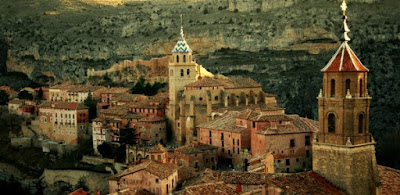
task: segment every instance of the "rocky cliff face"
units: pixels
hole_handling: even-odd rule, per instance
[[[340,42],[342,18],[338,0],[214,0],[164,1],[158,0],[148,1],[130,0],[122,1],[70,0],[56,1],[34,0],[32,1],[2,1],[0,21],[2,27],[0,43],[4,43],[0,48],[0,65],[6,65],[8,71],[18,71],[26,73],[33,80],[43,79],[49,83],[65,82],[76,83],[85,83],[88,77],[87,69],[106,70],[125,60],[140,59],[148,60],[152,58],[168,55],[179,37],[180,14],[184,14],[184,28],[187,42],[196,53],[198,62],[214,73],[220,73],[236,76],[249,76],[261,83],[267,92],[276,93],[282,105],[286,107],[288,112],[310,117],[316,116],[316,97],[321,86],[321,75],[319,71],[329,60]],[[371,71],[370,80],[370,94],[376,99],[371,108],[371,116],[377,113],[388,115],[384,124],[392,124],[390,128],[395,128],[399,126],[395,119],[400,117],[399,113],[391,113],[389,108],[399,104],[396,98],[399,94],[400,82],[396,76],[399,57],[400,21],[399,0],[350,0],[348,7],[351,46]],[[131,82],[137,77],[130,74],[139,75],[140,69],[133,69],[110,74],[115,82]],[[143,76],[156,75],[159,70],[149,68]],[[385,125],[375,120],[378,125],[370,129],[383,130]]]

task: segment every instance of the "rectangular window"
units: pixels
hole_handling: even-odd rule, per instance
[[[305,136],[305,146],[309,146],[310,144],[310,136]]]
[[[290,141],[290,147],[295,147],[295,141],[296,140],[292,139]]]
[[[212,135],[212,132],[210,130],[209,132],[209,136],[211,139]]]
[[[221,144],[223,148],[224,146],[224,141],[221,141]]]
[[[224,138],[224,134],[222,132],[221,134],[221,140],[225,139]]]
[[[290,159],[286,159],[286,165],[289,166],[290,164]]]
[[[235,139],[233,137],[232,142],[233,140],[233,146],[235,143]]]
[[[253,128],[256,128],[256,122],[251,123],[253,124]]]
[[[239,147],[239,139],[237,139],[237,144]]]

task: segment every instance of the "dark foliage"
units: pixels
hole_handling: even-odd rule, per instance
[[[0,92],[0,105],[5,105],[9,100],[9,95],[6,91],[2,90]]]
[[[85,191],[88,191],[89,189],[87,185],[86,181],[82,176],[78,181],[76,185],[75,184],[75,189],[81,189]]]
[[[41,86],[37,94],[37,99],[41,100],[42,98],[43,100],[43,93],[44,93],[42,88]]]
[[[20,99],[33,100],[33,95],[27,91],[25,90],[21,91],[18,93],[18,98]]]
[[[154,84],[150,84],[149,82],[146,83],[144,78],[142,77],[139,78],[139,79],[131,89],[131,93],[134,94],[142,94],[150,96],[154,95],[158,93],[159,89],[166,87],[166,83],[155,82]]]
[[[85,104],[88,108],[89,106],[89,119],[91,120],[97,117],[97,101],[93,99],[92,93],[90,91],[89,94],[87,98],[84,102],[84,106]]]
[[[99,145],[97,149],[98,149],[99,153],[105,158],[113,158],[114,154],[113,156],[113,149],[111,145],[111,144],[105,142],[100,145]]]
[[[12,176],[6,181],[0,181],[0,188],[3,193],[12,194],[25,195],[29,195],[31,194],[28,188],[22,187],[21,183],[15,180],[13,176]]]

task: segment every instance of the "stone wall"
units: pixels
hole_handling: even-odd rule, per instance
[[[377,166],[375,156],[375,148],[374,143],[352,146],[346,146],[320,143],[314,142],[312,147],[313,153],[313,170],[340,188],[342,188],[350,194],[371,194],[375,193],[376,184],[379,184],[379,179],[377,171]]]
[[[10,138],[11,144],[11,146],[16,147],[26,148],[31,147],[32,143],[32,139],[28,137],[17,137],[13,138]]]
[[[114,164],[115,162],[115,160],[113,159],[103,158],[99,157],[91,156],[84,155],[81,161],[85,163],[96,165],[99,165],[105,163],[109,163]]]
[[[72,185],[73,186],[75,186],[79,180],[79,179],[83,178],[85,181],[90,191],[100,191],[102,195],[103,194],[107,194],[109,192],[108,189],[108,180],[109,174],[101,173],[97,173],[88,171],[78,170],[55,170],[45,169],[41,177],[43,182],[48,185],[52,185],[60,181],[68,183]]]

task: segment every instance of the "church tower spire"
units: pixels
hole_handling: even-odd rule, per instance
[[[347,17],[346,13],[347,9],[347,5],[345,0],[343,0],[341,6],[341,7],[343,14],[343,32],[344,30],[343,35],[344,41],[347,42],[351,40],[348,35],[348,34],[350,31],[350,30],[347,24]]]
[[[186,134],[191,134],[191,132],[187,132],[185,127],[186,120],[181,119],[180,113],[185,108],[180,108],[179,101],[183,99],[182,94],[185,85],[195,82],[197,79],[197,64],[193,61],[192,56],[192,51],[185,39],[183,28],[183,17],[184,16],[180,15],[181,20],[180,23],[180,37],[178,41],[171,52],[172,55],[169,61],[169,106],[167,115],[174,135],[175,141],[180,144],[185,143],[186,138]]]
[[[369,111],[371,98],[368,93],[367,88],[367,75],[369,71],[362,63],[350,47],[348,43],[350,39],[348,35],[350,31],[347,24],[347,3],[343,0],[340,7],[343,12],[343,41],[339,48],[328,63],[321,71],[323,75],[323,88],[318,96],[319,120],[319,129],[316,140],[313,144],[313,170],[350,194],[374,194],[378,193],[379,180],[377,169],[375,154],[375,144],[369,131]]]

